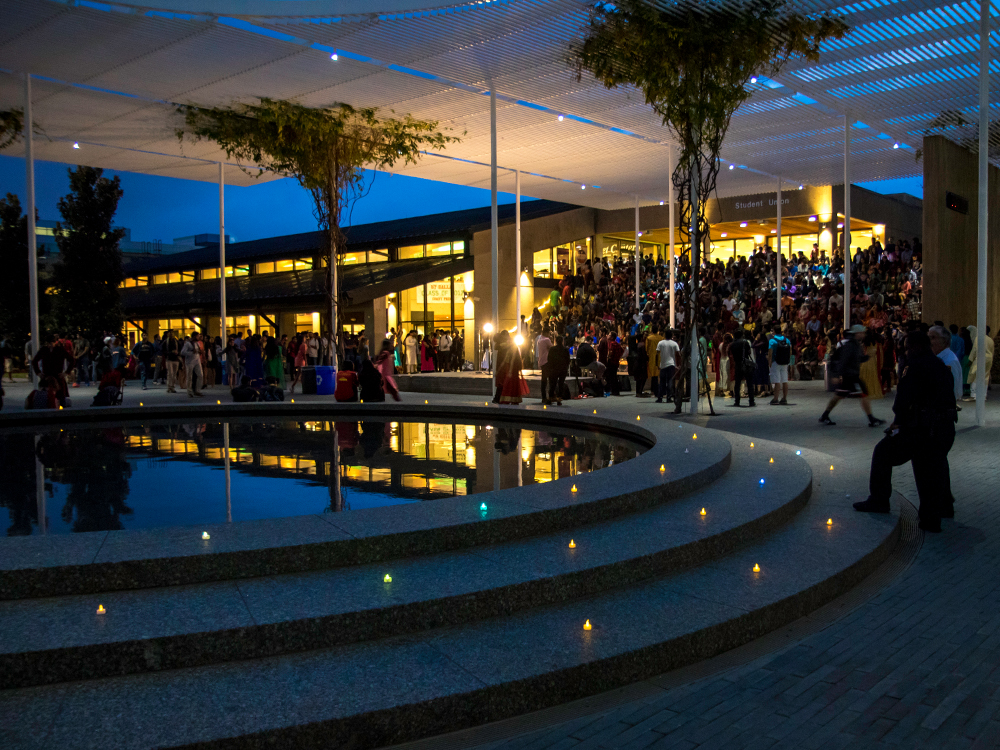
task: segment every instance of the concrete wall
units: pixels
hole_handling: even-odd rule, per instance
[[[852,184],[851,197],[851,207],[852,219],[885,224],[885,238],[904,239],[912,242],[915,237],[922,238],[923,228],[921,200],[907,195],[895,196],[879,194]],[[834,212],[843,213],[844,195],[843,184],[832,187],[832,203]],[[866,249],[870,243],[870,233],[867,231],[860,233],[855,229],[852,233],[852,247]]]
[[[522,257],[521,267],[530,265],[533,252],[594,235],[597,210],[582,207],[577,209],[537,219],[522,221],[521,236]],[[515,300],[515,292],[519,271],[515,266],[515,224],[499,226],[498,246],[499,292],[499,304],[500,326],[512,330],[517,319]],[[491,230],[475,232],[472,241],[472,252],[474,257],[475,285],[473,296],[480,299],[475,304],[476,329],[481,330],[483,325],[491,319],[492,312],[491,293],[492,278],[491,255]],[[522,313],[530,317],[532,299],[527,295],[522,296]]]
[[[936,320],[963,325],[974,324],[976,320],[978,245],[978,156],[940,136],[924,138],[923,273],[923,319],[928,322]],[[989,167],[990,219],[988,238],[987,321],[995,335],[1000,327],[1000,170]],[[968,200],[968,213],[963,215],[946,207],[946,192],[952,192]]]

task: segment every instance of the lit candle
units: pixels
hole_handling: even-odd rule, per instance
[[[765,479],[763,478],[760,479],[760,484],[763,485],[765,484]]]
[[[773,456],[771,459],[770,457],[769,463],[773,464],[774,462]]]
[[[571,492],[575,493],[578,491],[576,485],[574,484],[571,489]]]
[[[588,631],[592,629],[591,623],[590,623],[589,619],[587,619],[583,626],[583,629]]]
[[[750,448],[754,448],[754,444],[752,441],[750,444]]]
[[[385,583],[391,583],[392,579],[391,575],[387,573],[386,575],[385,573],[384,579],[383,579]]]
[[[101,604],[100,603],[96,611],[97,614],[102,614],[106,613],[106,611],[103,605]]]
[[[830,465],[830,470],[832,471],[834,470],[834,466],[832,465]]]
[[[759,564],[755,564],[753,568],[753,572],[758,573],[761,571]]]
[[[707,515],[706,511],[707,510],[703,507],[700,512],[700,515],[704,516]]]
[[[570,549],[574,549],[576,547],[575,542],[572,538],[568,546]]]
[[[827,522],[827,524],[828,526],[832,526],[832,518],[829,518]]]
[[[201,538],[204,540],[208,540],[210,539],[210,535],[207,531],[203,531]]]
[[[663,472],[665,472],[665,465],[663,464],[661,464],[660,470],[661,474]]]
[[[697,438],[697,434],[693,434],[693,439],[696,440]]]
[[[485,512],[486,510],[487,512],[487,505],[484,501],[480,506],[480,510]]]

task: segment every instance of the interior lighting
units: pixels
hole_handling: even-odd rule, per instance
[[[842,223],[838,223],[837,226],[838,229],[842,229],[844,226],[845,225],[841,222]]]
[[[483,329],[487,334],[492,333],[493,329],[493,327],[492,323],[488,322],[484,324]]]
[[[99,604],[99,605],[96,611],[96,614],[105,614],[106,612],[105,608],[104,608],[103,604]]]
[[[664,201],[661,200],[659,203],[660,206],[664,205]]]
[[[517,335],[516,335],[514,340],[516,345],[519,347],[523,345],[524,344],[524,340],[523,335],[519,334]]]
[[[392,581],[391,575],[387,573],[386,575],[385,573],[384,579],[383,579],[385,583],[391,583]]]
[[[586,189],[586,185],[581,185],[581,190],[585,190]]]
[[[804,185],[800,184],[798,187],[798,190],[802,190],[804,189]]]
[[[813,215],[815,216],[810,216],[808,219],[809,222],[816,222],[817,220],[817,216]]]
[[[777,232],[777,230],[776,229],[772,229],[771,232],[771,234],[776,234]]]
[[[576,546],[575,542],[572,538],[568,546],[570,549],[574,549]]]
[[[210,539],[210,535],[207,531],[203,531],[202,535],[201,536],[202,540],[208,540]]]
[[[73,146],[73,150],[74,149],[80,150],[80,146],[78,142],[74,142]]]
[[[756,562],[753,568],[753,572],[758,573],[760,572],[760,568],[759,564],[756,564]]]
[[[583,626],[583,629],[588,631],[592,629],[591,623],[590,623],[589,619],[587,619]]]
[[[731,164],[729,166],[729,170],[733,170],[735,169],[735,165]]]
[[[721,237],[724,238],[725,238],[729,235],[728,234],[724,232],[725,233],[721,233]]]

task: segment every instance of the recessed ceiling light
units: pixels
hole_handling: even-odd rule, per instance
[[[800,184],[798,187],[798,190],[802,190],[804,189],[804,185]]]
[[[338,56],[337,52],[333,52],[330,57],[331,60],[336,61],[338,60]]]
[[[748,223],[746,222],[741,222],[740,225],[741,228],[744,228],[748,226]]]
[[[586,185],[581,185],[581,189],[584,190],[586,189]]]
[[[842,223],[838,223],[837,226],[837,228],[843,228],[844,226],[844,224]]]
[[[817,216],[810,216],[808,219],[809,222],[816,222],[817,220]]]
[[[771,232],[772,234],[776,234],[777,232],[777,230],[776,229],[772,229]]]
[[[726,238],[728,235],[728,234],[724,232],[720,234],[722,238]]]
[[[557,119],[558,119],[559,122],[561,122],[564,120],[564,116],[563,115],[559,115]]]
[[[894,149],[898,149],[900,148],[900,144],[899,143],[895,143],[893,147]]]
[[[661,200],[659,203],[660,206],[664,205],[664,201]]]
[[[73,147],[75,149],[80,149],[80,146],[78,142],[74,142]]]
[[[733,170],[735,167],[735,165],[731,164],[729,166],[729,170]]]
[[[756,76],[752,76],[750,80],[751,84],[753,84],[757,83],[758,79]]]

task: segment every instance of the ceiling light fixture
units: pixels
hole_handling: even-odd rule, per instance
[[[798,187],[798,190],[802,190],[804,189],[804,185],[800,184]]]
[[[728,237],[728,234],[724,232],[722,234],[721,232],[721,237],[724,238]]]
[[[731,164],[729,166],[729,170],[733,170],[735,167],[735,165]]]
[[[756,76],[752,76],[750,80],[750,83],[753,84],[757,83],[758,79]]]
[[[75,149],[80,149],[80,146],[78,142],[74,142],[73,147]]]
[[[559,115],[557,119],[558,119],[559,122],[561,122],[564,120],[564,116],[563,115]]]
[[[581,189],[584,190],[586,189],[586,185],[581,185]]]
[[[817,220],[817,216],[810,216],[808,219],[809,222],[816,222]]]
[[[900,144],[897,142],[898,143],[894,143],[893,149],[898,149],[900,148]]]
[[[741,228],[744,228],[748,226],[748,223],[746,222],[741,222],[740,225]]]
[[[337,61],[338,59],[338,55],[336,51],[334,51],[331,55],[330,59],[334,61]]]
[[[660,206],[664,205],[664,201],[661,200],[659,203]]]

